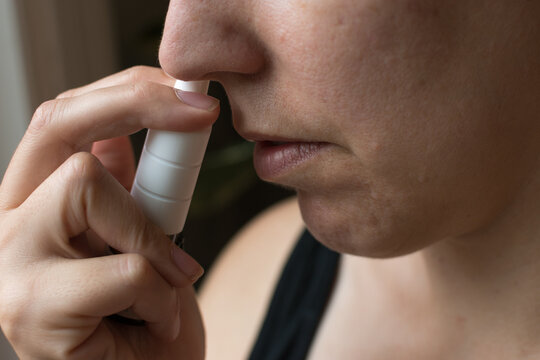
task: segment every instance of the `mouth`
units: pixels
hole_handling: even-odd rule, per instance
[[[318,155],[322,150],[328,146],[328,143],[320,142],[290,141],[275,140],[267,141],[256,141],[254,152],[254,165],[257,173],[263,180],[279,182],[278,180],[304,166]]]

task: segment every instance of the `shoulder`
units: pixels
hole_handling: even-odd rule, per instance
[[[275,286],[286,260],[303,229],[303,224],[296,199],[290,199],[273,206],[254,219],[231,241],[209,273],[199,294],[200,305],[206,329],[207,359],[232,359],[247,358],[263,320]]]
[[[278,278],[291,250],[303,229],[303,222],[295,199],[291,199],[273,206],[257,217],[241,230],[226,248],[208,275],[200,291],[199,299],[206,329],[207,359],[238,359],[247,357],[261,325]]]

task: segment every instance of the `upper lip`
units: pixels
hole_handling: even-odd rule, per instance
[[[237,133],[243,138],[249,141],[256,142],[272,142],[295,143],[304,143],[327,142],[327,139],[323,139],[314,132],[299,125],[288,124],[285,126],[280,126],[277,124],[281,124],[285,125],[285,122],[276,121],[275,125],[266,123],[257,125],[249,122],[245,120],[246,116],[243,112],[239,110],[238,106],[234,106],[234,102],[231,102],[231,107],[233,118],[233,126]]]

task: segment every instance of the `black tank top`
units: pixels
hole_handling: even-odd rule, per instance
[[[299,240],[288,261],[282,273],[276,288],[262,327],[249,359],[254,360],[296,360],[305,359],[308,354],[310,347],[332,291],[338,267],[339,254],[327,248],[314,239],[309,232],[305,231]]]

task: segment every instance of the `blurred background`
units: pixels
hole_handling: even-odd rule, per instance
[[[135,65],[158,66],[157,53],[169,0],[48,0],[0,0],[0,177],[2,177],[13,152],[22,135],[36,107],[41,103],[68,89],[83,85],[120,70]],[[219,84],[211,83],[210,95],[220,98],[222,105],[221,117],[214,127],[185,228],[187,250],[208,270],[218,253],[237,230],[256,214],[273,203],[292,195],[289,191],[264,183],[257,179],[252,166],[252,145],[239,137],[232,128],[228,103],[223,89]],[[131,136],[135,152],[140,153],[146,131]],[[0,359],[16,359],[0,338]]]

